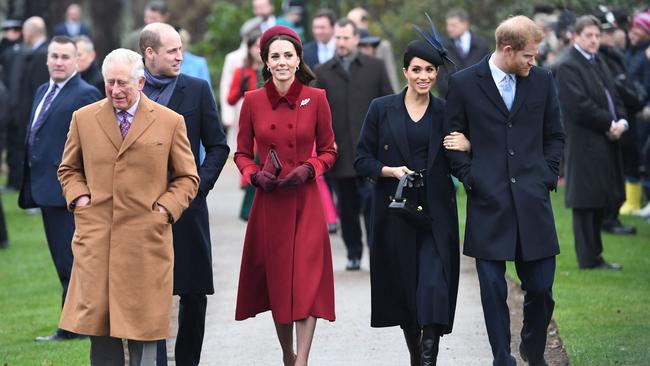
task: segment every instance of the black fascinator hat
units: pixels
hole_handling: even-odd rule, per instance
[[[449,57],[438,32],[429,15],[425,13],[431,29],[430,31],[426,31],[416,25],[413,25],[414,29],[423,39],[410,42],[407,47],[404,57],[404,67],[407,67],[413,57],[417,57],[426,60],[436,66],[442,66],[448,71],[448,65],[451,65],[455,69],[456,65]]]

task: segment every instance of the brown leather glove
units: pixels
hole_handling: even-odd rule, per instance
[[[259,171],[251,176],[251,182],[253,186],[261,188],[264,191],[271,192],[277,188],[279,182],[274,175],[266,171]]]
[[[295,187],[303,184],[310,178],[314,176],[314,172],[312,166],[309,164],[304,164],[295,168],[284,178],[279,180],[279,187]]]

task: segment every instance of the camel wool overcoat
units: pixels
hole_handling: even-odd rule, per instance
[[[148,99],[141,92],[139,103],[126,138],[122,139],[112,103],[106,99],[80,109],[73,114],[69,132],[58,174],[68,206],[74,213],[76,228],[72,243],[74,260],[69,289],[60,320],[60,328],[81,334],[147,341],[163,339],[169,336],[173,277],[173,254],[171,221],[177,221],[197,193],[199,180],[182,116]],[[73,208],[73,202],[82,195],[90,195],[90,205]],[[170,215],[157,211],[157,204],[166,208]]]

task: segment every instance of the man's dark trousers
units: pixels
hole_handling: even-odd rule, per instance
[[[516,271],[521,281],[521,287],[525,292],[523,312],[523,326],[521,332],[521,340],[529,360],[542,360],[546,341],[546,331],[551,319],[555,301],[552,298],[552,288],[555,270],[555,256],[528,262],[515,260]],[[516,365],[516,361],[511,355],[510,323],[509,312],[506,301],[508,293],[507,285],[505,279],[505,261],[496,261],[476,259],[476,264],[480,286],[482,304],[487,331],[494,358],[494,366],[506,366]]]
[[[61,284],[63,289],[61,305],[63,306],[66,296],[71,274],[73,259],[71,244],[75,229],[74,216],[64,207],[41,207],[41,210],[46,237],[51,255]]]
[[[347,255],[348,259],[361,259],[363,248],[362,233],[360,219],[360,213],[363,213],[366,233],[369,233],[370,216],[371,208],[370,209],[372,188],[369,182],[360,177],[352,177],[348,178],[339,178],[333,179],[335,192],[337,199],[337,206],[340,216],[342,236],[347,249]]]

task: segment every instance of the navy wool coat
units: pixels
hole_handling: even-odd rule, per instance
[[[557,185],[559,162],[562,156],[565,136],[563,131],[557,89],[550,71],[534,66],[527,77],[517,77],[516,92],[512,108],[508,110],[491,75],[487,56],[480,62],[451,76],[445,114],[445,133],[456,131],[464,133],[472,143],[471,153],[447,151],[453,173],[463,182],[468,193],[464,254],[484,260],[521,260],[530,261],[558,255],[559,247],[549,193]]]
[[[398,180],[391,177],[380,177],[382,166],[412,166],[406,127],[407,110],[404,105],[405,92],[375,99],[371,104],[360,134],[355,163],[355,168],[360,175],[370,178],[374,183],[371,222],[370,249],[372,303],[371,326],[376,327],[417,324],[416,308],[417,264],[417,251],[415,231],[411,225],[389,212],[388,206],[397,188]],[[433,116],[425,180],[429,212],[432,219],[432,231],[443,266],[448,288],[449,307],[448,312],[450,321],[444,333],[451,332],[454,317],[459,273],[459,239],[455,189],[451,179],[448,161],[442,150],[442,129],[444,101],[438,98],[430,97],[433,104]]]
[[[188,137],[200,179],[199,189],[196,197],[173,226],[174,260],[174,294],[214,294],[209,219],[206,197],[214,185],[228,157],[229,152],[224,131],[221,125],[213,96],[207,81],[180,73],[176,86],[167,106],[184,117]],[[201,142],[205,148],[205,157],[203,163],[199,162],[199,147]]]

